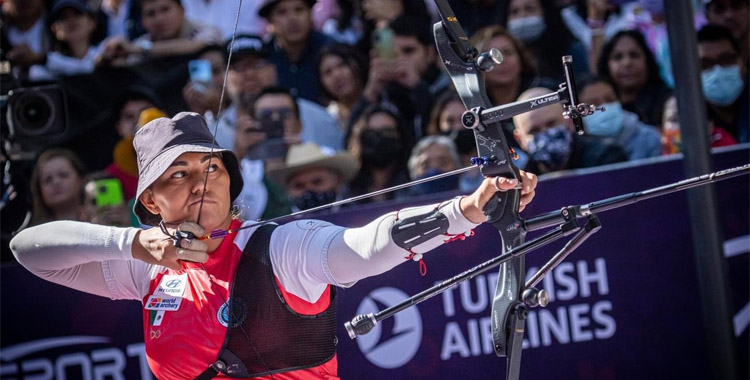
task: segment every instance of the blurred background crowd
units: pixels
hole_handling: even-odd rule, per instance
[[[0,57],[3,154],[2,218],[3,258],[8,258],[7,243],[13,232],[32,224],[64,219],[122,226],[138,225],[131,212],[138,171],[132,140],[139,127],[151,120],[189,110],[204,115],[220,146],[234,150],[240,158],[245,187],[234,205],[243,218],[254,220],[279,216],[467,166],[476,152],[473,132],[460,126],[460,118],[465,109],[444,71],[434,45],[432,24],[440,18],[432,0],[244,0],[238,11],[239,0],[2,0]],[[587,135],[577,136],[557,105],[517,116],[503,125],[509,142],[518,152],[517,167],[540,174],[679,153],[681,142],[663,0],[447,0],[478,51],[497,48],[505,60],[486,75],[486,92],[495,106],[553,93],[564,80],[560,56],[572,55],[580,101],[606,108],[583,120]],[[748,143],[748,48],[749,0],[684,0],[684,6],[694,8],[696,32],[703,90],[709,117],[706,132],[712,147]],[[445,191],[472,191],[482,179],[476,170],[377,197],[366,202],[387,200]]]

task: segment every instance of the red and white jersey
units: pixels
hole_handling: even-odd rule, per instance
[[[13,238],[11,247],[19,263],[36,275],[49,281],[85,292],[117,300],[137,300],[143,304],[144,337],[149,365],[159,380],[193,379],[215,361],[225,338],[227,321],[225,304],[228,297],[232,278],[243,250],[254,230],[249,228],[227,236],[204,264],[184,263],[181,270],[175,271],[134,259],[132,245],[141,230],[133,228],[120,228],[68,221],[57,221],[26,229]],[[466,234],[476,226],[463,216],[458,198],[441,204],[409,208],[386,214],[359,228],[346,228],[317,220],[298,220],[276,227],[270,240],[269,255],[275,280],[286,302],[299,314],[318,314],[329,306],[331,286],[347,287],[364,278],[382,273],[405,261],[409,253],[395,244],[391,238],[391,228],[399,217],[403,218],[430,213],[439,208],[449,221],[447,235]],[[318,367],[272,375],[277,380],[306,379],[337,379],[335,358]],[[422,254],[452,239],[438,236],[412,248],[413,253]],[[241,222],[233,221],[231,228],[236,228]]]
[[[159,271],[151,271],[147,294],[143,298],[144,339],[149,366],[158,379],[192,379],[207,369],[217,358],[225,338],[227,329],[229,288],[239,260],[252,232],[244,231],[239,235],[230,235],[225,237],[218,249],[211,254],[207,262],[201,264],[185,262],[179,272],[161,266]],[[298,313],[308,315],[318,314],[327,308],[330,302],[330,286],[326,286],[323,292],[315,302],[309,302],[286,291],[277,276],[277,284],[288,304]],[[273,375],[273,379],[338,379],[336,357],[319,367]],[[230,228],[234,229],[240,226],[240,221],[233,221]]]

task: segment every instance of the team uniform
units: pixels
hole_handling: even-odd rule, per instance
[[[49,223],[22,231],[10,244],[19,262],[39,277],[75,289],[117,300],[139,300],[143,305],[144,338],[149,366],[158,379],[194,379],[215,362],[227,335],[227,326],[234,323],[227,310],[235,273],[248,244],[257,229],[251,228],[227,236],[204,264],[185,262],[179,271],[133,259],[132,244],[138,230],[64,221]],[[302,316],[321,315],[335,306],[335,287],[349,287],[360,279],[382,273],[410,258],[420,258],[421,254],[470,231],[476,226],[462,215],[457,198],[441,204],[405,209],[387,214],[360,228],[347,228],[316,220],[298,220],[276,227],[266,246],[272,289],[278,291],[278,299],[268,298],[263,302],[278,302],[292,314]],[[393,227],[404,228],[399,222],[437,213],[447,222],[447,230],[436,237],[431,235],[405,250],[393,237]],[[329,360],[314,366],[273,374],[273,379],[337,379],[337,360],[334,354]],[[272,331],[275,325],[271,320],[265,321],[248,313],[247,318],[257,318],[250,326],[263,326]],[[234,220],[231,229],[239,227],[241,222]],[[248,305],[261,310],[269,305]],[[274,363],[273,356],[266,361]],[[226,378],[222,373],[216,378]]]

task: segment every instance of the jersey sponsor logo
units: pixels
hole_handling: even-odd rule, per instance
[[[379,367],[391,369],[401,367],[412,359],[421,345],[422,333],[422,322],[419,310],[415,305],[394,315],[394,317],[382,321],[368,334],[358,337],[356,341],[361,351],[370,362]],[[375,313],[386,308],[394,305],[406,299],[409,296],[397,288],[385,287],[374,290],[362,300],[357,310],[357,314]]]
[[[162,297],[154,296],[150,296],[147,302],[146,301],[145,309],[150,310],[178,311],[183,298]]]
[[[156,290],[153,294],[156,296],[182,297],[187,283],[187,277],[186,273],[181,275],[164,275],[161,280]]]

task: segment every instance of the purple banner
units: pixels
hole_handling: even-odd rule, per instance
[[[548,307],[531,309],[526,328],[521,374],[523,379],[621,379],[710,378],[686,195],[681,192],[599,214],[603,228],[540,283],[553,297]],[[380,310],[501,253],[499,236],[492,226],[482,225],[468,239],[451,243],[425,255],[428,275],[421,277],[417,263],[408,262],[383,275],[363,281],[339,292],[339,364],[342,379],[505,379],[505,361],[493,353],[489,315],[498,271],[490,271],[382,322],[372,333],[350,341],[342,324],[358,314]],[[0,345],[0,377],[8,379],[126,379],[151,378],[144,360],[141,317],[137,302],[116,302],[79,293],[40,280],[16,265],[4,265],[1,272],[2,338]],[[528,216],[683,180],[682,160],[664,158],[636,165],[622,164],[605,171],[580,171],[573,175],[549,177],[540,181],[535,201],[522,215]],[[750,180],[744,176],[716,183],[734,304],[738,359],[745,375],[747,371],[750,312],[748,281],[750,241]],[[418,204],[411,202],[363,206],[319,217],[346,226],[360,226],[388,211]],[[714,153],[716,170],[747,164],[750,150],[746,146]],[[563,241],[527,255],[527,267],[529,276],[561,247]],[[421,200],[420,204],[448,198],[446,194]]]

